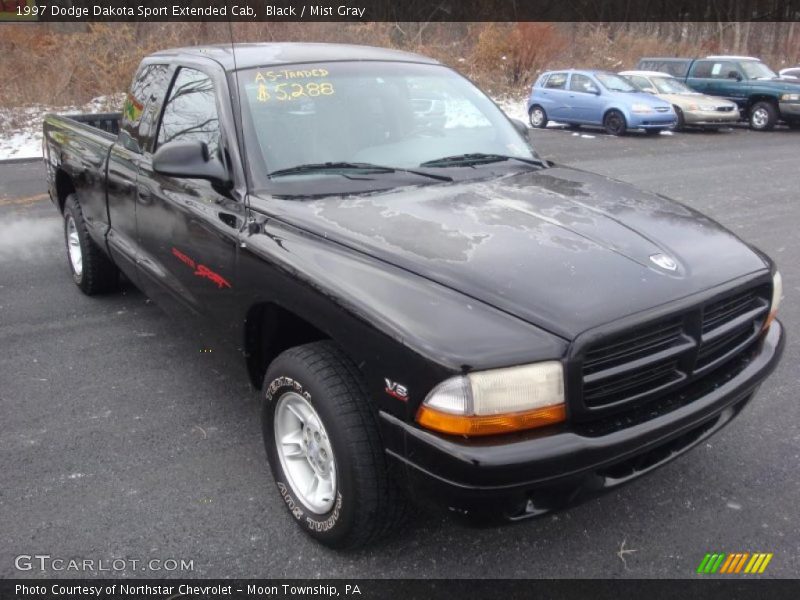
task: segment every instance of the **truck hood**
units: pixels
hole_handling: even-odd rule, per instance
[[[797,93],[800,89],[800,80],[794,80],[778,77],[774,78],[754,79],[747,80],[749,84],[760,87],[784,91],[788,93]]]
[[[456,290],[570,340],[586,329],[699,292],[746,274],[765,269],[765,262],[747,245],[712,220],[683,205],[601,176],[561,166],[505,176],[494,180],[397,189],[367,196],[331,197],[309,200],[268,200],[269,211],[282,220]]]

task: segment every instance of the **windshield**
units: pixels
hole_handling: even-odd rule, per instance
[[[595,73],[595,76],[605,88],[611,91],[626,92],[633,92],[637,91],[635,87],[622,77],[611,73]]]
[[[250,138],[249,159],[256,184],[264,185],[268,177],[292,178],[331,177],[331,173],[364,165],[400,170],[407,176],[417,171],[441,172],[442,166],[453,166],[451,162],[436,164],[439,159],[468,155],[500,155],[525,160],[535,159],[532,150],[499,108],[469,81],[444,66],[393,62],[332,62],[268,67],[245,70],[238,73],[246,126]],[[353,176],[381,177],[381,170],[364,167],[367,171]]]
[[[760,79],[764,78],[768,79],[777,77],[777,74],[764,64],[760,62],[752,61],[742,61],[740,66],[748,79]]]
[[[671,77],[651,77],[650,80],[655,86],[659,93],[666,94],[677,94],[694,93],[694,91],[684,84],[676,79]]]

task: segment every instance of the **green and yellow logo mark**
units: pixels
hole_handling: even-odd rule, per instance
[[[713,574],[717,573],[724,574],[759,574],[764,572],[767,566],[773,557],[773,553],[707,553],[696,570],[698,574]]]

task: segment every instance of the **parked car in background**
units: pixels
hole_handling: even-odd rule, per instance
[[[662,72],[644,71],[624,71],[620,73],[641,91],[652,94],[672,104],[677,117],[676,130],[680,130],[687,126],[704,127],[715,127],[736,123],[740,118],[738,107],[734,102],[696,92],[671,75]]]
[[[679,58],[641,58],[635,69],[666,72],[683,81],[695,91],[714,96],[725,98],[737,104],[743,118],[749,121],[751,129],[764,131],[772,129],[781,120],[794,129],[800,127],[800,82],[780,77],[766,65],[757,58],[740,56],[711,56],[701,59]]]
[[[566,123],[573,126],[588,125],[602,126],[610,135],[623,135],[630,129],[642,129],[649,134],[657,134],[674,126],[678,119],[670,103],[640,91],[628,81],[615,73],[597,70],[565,70],[561,71],[549,71],[542,74],[533,85],[528,102],[528,113],[532,127],[544,128],[550,120]]]
[[[790,78],[800,80],[800,66],[796,66],[794,67],[786,68],[779,71],[780,78]]]

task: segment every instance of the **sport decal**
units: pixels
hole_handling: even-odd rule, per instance
[[[183,263],[192,269],[195,276],[208,279],[217,285],[218,289],[231,288],[231,284],[223,277],[202,264],[198,264],[191,258],[179,250],[173,247],[172,250],[172,254]]]

